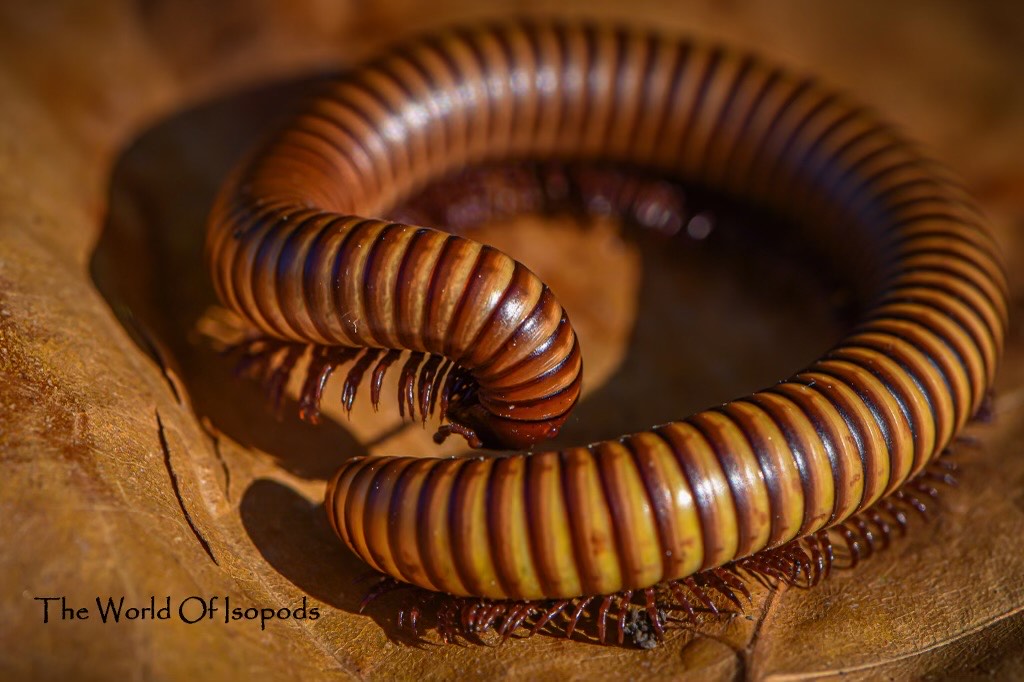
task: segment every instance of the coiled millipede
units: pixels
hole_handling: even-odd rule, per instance
[[[801,572],[815,582],[832,560],[827,530],[872,522],[887,535],[886,519],[904,520],[891,501],[941,453],[980,407],[992,383],[1007,326],[1007,288],[996,247],[964,191],[889,128],[833,92],[741,53],[625,28],[540,21],[457,30],[414,41],[341,78],[235,173],[220,194],[209,223],[206,251],[220,299],[273,339],[312,346],[302,409],[312,417],[333,367],[354,361],[343,392],[347,403],[370,366],[374,404],[379,401],[381,378],[403,348],[413,352],[402,373],[400,403],[427,413],[440,398],[444,434],[459,433],[476,446],[522,450],[557,433],[580,394],[582,355],[567,315],[546,286],[526,268],[495,249],[444,232],[372,218],[433,180],[463,167],[516,159],[551,159],[629,164],[707,186],[788,216],[835,261],[856,267],[867,310],[850,334],[804,370],[772,387],[669,424],[585,447],[493,458],[370,457],[348,460],[329,485],[325,504],[334,530],[360,558],[395,580],[449,595],[462,611],[447,620],[447,631],[497,628],[504,633],[572,611],[569,634],[587,605],[595,605],[602,640],[609,611],[618,619],[620,642],[628,605],[636,598],[660,634],[663,596],[690,613],[716,591],[732,599],[743,590],[739,569],[780,577]],[[288,350],[282,366],[292,367],[298,351]]]

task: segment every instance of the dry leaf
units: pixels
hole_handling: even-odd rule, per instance
[[[299,422],[292,408],[273,420],[257,387],[237,380],[204,336],[217,327],[215,300],[201,265],[203,220],[215,189],[238,154],[292,109],[318,73],[340,69],[400,34],[482,14],[471,2],[339,4],[282,2],[8,3],[0,9],[0,457],[3,461],[0,662],[4,677],[305,678],[589,678],[780,679],[851,674],[856,678],[1024,677],[1024,383],[1024,171],[1017,157],[1024,141],[1024,93],[1017,84],[1024,61],[1024,24],[1014,4],[887,3],[691,2],[571,3],[562,13],[620,17],[673,30],[725,37],[826,77],[898,121],[962,173],[991,215],[1007,257],[1014,300],[1012,329],[994,403],[995,423],[972,427],[980,446],[964,449],[962,487],[947,496],[943,514],[870,562],[813,590],[758,590],[747,615],[708,625],[708,636],[674,630],[655,651],[634,651],[540,637],[496,647],[410,647],[390,641],[396,629],[386,608],[358,614],[366,570],[331,534],[319,506],[325,480],[344,458],[371,452],[436,452],[427,432],[360,404],[349,420],[336,408],[319,428]],[[521,257],[554,286],[578,323],[588,363],[588,393],[563,438],[577,442],[635,430],[766,384],[812,358],[835,334],[835,322],[798,271],[761,289],[750,286],[758,259],[730,260],[704,250],[669,250],[648,238],[625,238],[608,226],[525,219],[490,227],[483,237]],[[103,622],[95,601],[124,596],[126,606],[171,605],[168,619]],[[223,620],[226,600],[232,608],[318,609],[318,619]],[[189,625],[177,612],[189,620],[213,603],[213,617]],[[521,9],[511,4],[485,12],[500,17]]]

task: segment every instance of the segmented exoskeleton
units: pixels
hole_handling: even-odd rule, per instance
[[[787,216],[841,268],[855,272],[867,310],[851,334],[801,372],[766,389],[669,424],[590,446],[496,458],[371,457],[349,460],[327,487],[326,507],[336,533],[368,564],[397,580],[451,595],[526,601],[637,592],[697,575],[803,538],[813,539],[894,494],[941,453],[979,408],[993,380],[1007,325],[1007,289],[995,244],[983,227],[983,219],[957,184],[892,130],[838,94],[739,52],[620,27],[552,22],[520,22],[451,31],[409,43],[340,79],[236,173],[220,195],[209,226],[208,259],[221,300],[273,338],[316,345],[305,394],[311,410],[331,367],[364,349],[348,382],[356,385],[371,367],[375,403],[383,374],[401,348],[415,352],[403,372],[407,406],[426,412],[440,398],[444,433],[462,433],[473,445],[523,450],[556,433],[580,395],[581,353],[566,313],[538,277],[497,250],[441,231],[372,218],[428,183],[465,166],[525,158],[612,162],[650,168],[670,177],[711,187]]]

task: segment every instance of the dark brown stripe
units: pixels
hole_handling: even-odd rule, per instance
[[[683,558],[670,550],[674,549],[674,521],[672,517],[675,507],[672,490],[668,489],[664,480],[654,470],[654,453],[637,438],[632,436],[626,436],[619,441],[631,456],[635,467],[645,488],[646,494],[655,522],[660,548],[663,575],[670,575],[674,566],[683,562]]]
[[[829,520],[830,524],[836,521],[839,509],[848,509],[852,504],[844,483],[858,473],[846,470],[844,461],[840,454],[842,434],[835,433],[831,428],[829,422],[822,417],[818,409],[803,392],[794,389],[795,387],[787,383],[783,383],[765,392],[785,396],[800,409],[815,429],[815,434],[823,446],[828,459],[835,490],[834,506]]]
[[[764,435],[751,418],[733,404],[727,404],[715,410],[731,420],[738,428],[740,433],[750,447],[757,461],[767,492],[771,509],[769,540],[771,546],[775,546],[782,538],[780,531],[782,524],[781,516],[784,512],[784,496],[779,479],[781,473],[776,467],[772,458],[766,454],[771,446],[766,440]]]
[[[556,595],[560,584],[556,563],[550,553],[548,531],[550,496],[540,494],[540,480],[546,471],[558,480],[564,498],[565,486],[560,459],[550,457],[546,458],[535,456],[526,458],[526,473],[524,477],[531,549],[540,585],[545,594]],[[551,473],[552,467],[557,467],[558,471]]]
[[[744,400],[762,410],[775,424],[784,436],[788,448],[793,458],[800,479],[804,497],[804,516],[799,533],[803,535],[812,531],[816,521],[813,511],[823,505],[819,489],[820,473],[807,456],[810,446],[805,442],[806,435],[798,429],[773,401],[781,401],[789,405],[796,411],[800,408],[784,395],[770,395],[763,392],[759,392]]]
[[[713,498],[715,494],[709,485],[709,481],[699,473],[687,456],[685,445],[675,437],[672,428],[655,427],[650,431],[666,442],[673,454],[684,476],[688,482],[694,498],[697,512],[700,519],[704,546],[704,568],[709,567],[709,557],[717,548],[725,545]],[[703,439],[710,450],[714,452],[712,445],[698,429],[697,436]]]

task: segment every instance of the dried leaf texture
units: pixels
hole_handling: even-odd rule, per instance
[[[754,2],[502,3],[380,1],[371,5],[316,2],[112,2],[7,3],[0,7],[0,456],[3,468],[0,582],[0,670],[5,678],[347,678],[585,679],[599,677],[722,679],[1024,677],[1024,297],[1024,88],[1024,17],[1013,3]],[[960,173],[990,215],[1007,258],[1013,294],[1012,330],[995,397],[993,423],[971,429],[980,445],[965,449],[961,489],[947,496],[944,513],[884,554],[809,591],[758,589],[746,615],[708,625],[706,637],[677,629],[654,651],[625,650],[541,637],[490,647],[401,646],[387,608],[358,614],[366,570],[331,534],[319,505],[326,479],[344,458],[370,453],[436,453],[427,432],[360,402],[349,420],[336,405],[318,428],[302,423],[290,401],[281,420],[273,420],[257,387],[237,380],[204,337],[217,327],[213,295],[201,265],[203,221],[216,187],[239,154],[315,86],[315,74],[335,72],[401,36],[444,23],[525,13],[617,18],[744,45],[845,88],[902,126]],[[837,333],[832,307],[798,271],[761,290],[699,250],[670,252],[643,238],[625,238],[607,224],[522,219],[488,228],[483,238],[519,256],[548,281],[572,313],[586,351],[588,392],[564,439],[584,441],[636,430],[772,382],[815,356]],[[134,605],[215,597],[245,608],[318,607],[320,619],[259,621],[100,621],[94,599],[123,596]],[[39,596],[90,609],[89,620],[61,620],[53,602],[45,625]],[[740,270],[761,267],[749,253]]]

